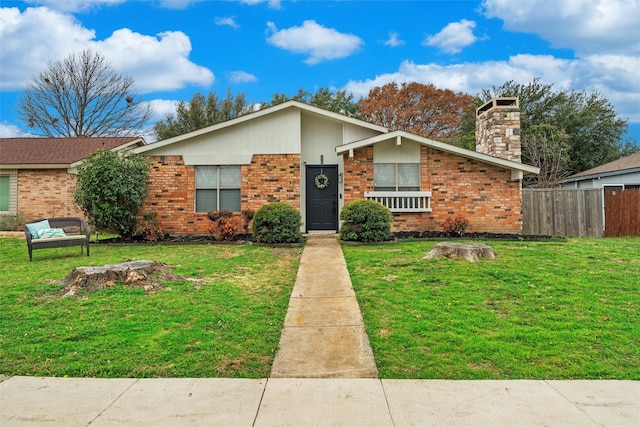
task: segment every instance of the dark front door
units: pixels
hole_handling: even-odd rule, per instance
[[[320,230],[337,230],[338,220],[338,178],[337,165],[324,165],[320,166],[306,166],[306,227],[307,231]]]

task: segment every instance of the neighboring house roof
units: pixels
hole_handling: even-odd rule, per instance
[[[567,183],[606,177],[640,172],[640,152],[636,153],[608,163],[599,166],[579,173],[560,180],[559,183]]]
[[[342,154],[360,148],[373,145],[379,142],[395,139],[397,144],[401,145],[404,139],[416,142],[429,147],[442,151],[458,155],[485,163],[490,164],[507,169],[512,171],[513,179],[521,179],[523,175],[538,174],[541,170],[536,167],[484,154],[427,138],[404,131],[394,131],[389,133],[353,142],[336,147],[337,154]]]
[[[159,148],[181,141],[226,128],[233,126],[287,109],[292,108],[297,108],[312,114],[316,114],[328,119],[340,122],[344,122],[371,129],[384,133],[388,132],[387,128],[364,121],[307,104],[297,101],[291,100],[286,102],[251,113],[240,116],[236,118],[187,133],[153,143],[141,148],[137,149],[136,152],[141,153]]]
[[[119,150],[147,145],[142,137],[92,137],[90,138],[0,138],[0,169],[59,168],[67,168],[83,159],[94,152],[101,149]]]

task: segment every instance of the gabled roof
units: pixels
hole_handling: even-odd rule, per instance
[[[372,145],[382,141],[395,140],[400,144],[405,140],[413,141],[438,150],[458,155],[485,163],[511,170],[514,179],[518,179],[523,175],[538,174],[541,170],[536,167],[492,156],[459,147],[427,138],[404,131],[394,131],[389,133],[376,136],[353,142],[336,147],[337,154],[342,154],[360,148]]]
[[[280,104],[255,111],[224,122],[219,123],[187,133],[153,143],[141,148],[137,149],[136,152],[141,153],[163,147],[181,141],[233,126],[287,109],[294,108],[332,120],[347,123],[385,133],[389,131],[387,128],[364,121],[307,104],[297,101],[291,100]]]
[[[90,154],[100,149],[119,150],[146,145],[144,139],[140,137],[93,137],[89,138],[0,138],[0,168],[11,169],[19,168],[23,169],[34,168],[66,168],[75,163],[82,160]]]
[[[566,183],[592,179],[602,177],[620,175],[630,173],[640,172],[640,152],[636,153],[608,163],[599,166],[579,173],[568,177],[559,181],[561,183]]]

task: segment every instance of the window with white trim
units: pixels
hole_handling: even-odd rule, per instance
[[[241,166],[231,165],[233,166],[195,166],[195,183],[196,193],[195,198],[196,212],[203,213],[218,210],[226,210],[234,212],[241,212]]]
[[[420,167],[419,163],[374,163],[374,187],[375,191],[420,191]]]

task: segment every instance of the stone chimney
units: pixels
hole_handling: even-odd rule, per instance
[[[520,112],[518,98],[505,98],[493,98],[476,110],[476,151],[481,153],[490,155],[517,162],[521,162],[520,119]]]

